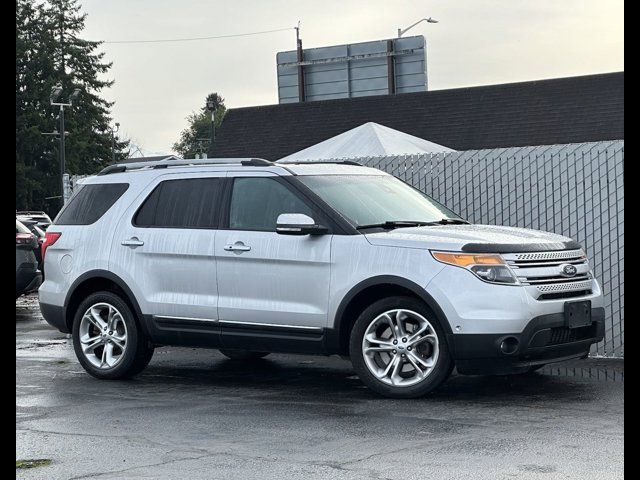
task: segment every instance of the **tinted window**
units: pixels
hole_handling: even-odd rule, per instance
[[[305,203],[284,185],[274,179],[266,178],[238,178],[234,180],[229,216],[229,229],[242,230],[275,231],[277,217],[283,213],[300,213],[312,216],[312,211]]]
[[[95,222],[104,215],[107,211],[122,195],[127,189],[129,185],[125,183],[113,183],[109,184],[90,184],[86,185],[75,195],[70,200],[57,217],[54,223],[61,225],[88,225]]]
[[[222,186],[222,178],[199,178],[194,179],[167,180],[159,184],[145,201],[134,219],[134,225],[142,227],[198,228],[216,228],[219,204],[219,198]]]

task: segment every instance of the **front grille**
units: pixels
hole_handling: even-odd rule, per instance
[[[575,250],[509,254],[503,255],[505,260],[523,285],[535,287],[536,297],[541,300],[576,297],[591,293],[592,277],[589,264],[582,250]],[[575,267],[575,274],[571,277],[562,272],[566,264]]]
[[[539,300],[548,300],[570,298],[579,297],[588,295],[592,293],[592,289],[584,289],[586,290],[566,291],[567,292],[549,293],[543,294],[538,297]]]
[[[571,329],[567,327],[559,327],[551,328],[551,334],[547,343],[547,346],[558,345],[570,343],[593,338],[596,336],[595,327],[593,324],[588,326]]]

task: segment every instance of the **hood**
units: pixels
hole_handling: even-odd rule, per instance
[[[366,234],[367,239],[372,245],[462,251],[476,253],[513,253],[533,251],[547,251],[580,248],[579,244],[567,237],[551,233],[529,229],[513,227],[486,225],[443,225],[441,226],[429,226],[400,228],[385,232],[378,232]]]

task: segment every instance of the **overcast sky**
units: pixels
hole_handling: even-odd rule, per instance
[[[84,10],[88,13],[85,39],[110,41],[159,39],[222,35],[288,28],[292,30],[255,36],[176,43],[132,44],[103,44],[107,60],[114,63],[109,75],[116,84],[103,95],[114,102],[113,117],[121,123],[121,133],[140,146],[145,154],[170,152],[172,145],[186,124],[185,117],[200,106],[208,93],[215,91],[223,96],[229,108],[277,103],[276,52],[295,48],[294,26],[300,21],[304,48],[392,38],[400,27],[404,27],[425,16],[440,20],[438,24],[420,24],[406,35],[424,34],[427,41],[427,66],[430,90],[568,76],[624,70],[623,33],[623,0],[324,0],[320,1],[302,0],[82,0]]]

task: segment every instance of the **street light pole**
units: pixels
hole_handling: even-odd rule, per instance
[[[119,127],[120,125],[117,121],[115,124],[115,128],[110,128],[112,136],[112,163],[115,163],[115,134],[119,131]]]
[[[398,38],[401,38],[403,34],[420,23],[424,21],[428,23],[438,23],[438,20],[433,19],[431,17],[427,18],[423,18],[408,27],[404,29],[398,28]]]
[[[209,150],[212,150],[215,140],[215,111],[216,105],[214,101],[212,100],[208,100],[206,105],[207,109],[211,112],[211,133],[210,146]]]

